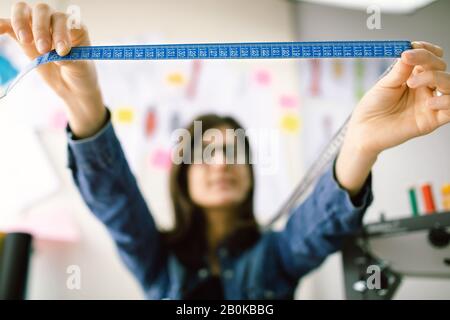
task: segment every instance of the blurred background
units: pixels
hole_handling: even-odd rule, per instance
[[[199,114],[209,112],[234,115],[247,129],[276,129],[279,149],[268,148],[264,142],[251,141],[255,149],[270,153],[278,168],[270,173],[261,165],[256,166],[256,210],[258,220],[263,224],[271,218],[304,174],[320,150],[342,123],[365,92],[393,61],[387,60],[316,60],[129,62],[102,62],[97,64],[105,102],[112,111],[114,124],[134,173],[160,228],[171,228],[172,217],[167,178],[170,161],[171,133]],[[143,299],[138,285],[122,264],[107,232],[85,206],[73,184],[67,165],[65,126],[67,122],[60,101],[35,74],[28,75],[0,105],[0,231],[23,229],[32,230],[35,238],[29,271],[27,297],[31,299]],[[450,44],[448,34],[450,1],[374,1],[200,0],[138,0],[118,1],[82,0],[78,1],[52,0],[47,2],[60,11],[78,13],[88,27],[93,44],[116,44],[286,41],[407,39],[428,41],[440,45],[449,56]],[[446,126],[425,137],[417,139],[382,154],[373,169],[375,201],[365,216],[365,223],[377,221],[382,213],[386,220],[411,216],[408,195],[409,187],[432,183],[438,211],[443,211],[440,187],[450,181],[450,126]],[[300,299],[341,299],[345,298],[341,253],[330,256],[321,267],[301,280],[296,297]],[[450,299],[450,279],[406,278],[395,297],[401,299]],[[0,85],[5,83],[27,64],[27,60],[16,46],[5,37],[0,37]],[[82,289],[72,291],[66,284],[72,266],[80,267]],[[371,14],[366,9],[375,2],[381,10],[380,25],[374,28],[366,23]],[[9,17],[13,1],[1,0],[0,17]]]

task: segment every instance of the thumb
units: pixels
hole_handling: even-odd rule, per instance
[[[414,70],[414,66],[406,64],[402,61],[403,57],[402,53],[402,58],[398,59],[395,64],[392,68],[378,83],[380,86],[388,88],[395,88],[399,87],[405,83],[408,79]]]

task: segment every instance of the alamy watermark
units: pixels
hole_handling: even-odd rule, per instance
[[[212,128],[202,131],[202,121],[194,121],[193,138],[187,129],[182,128],[174,130],[171,136],[171,141],[175,143],[171,153],[171,159],[174,164],[205,164],[209,165],[220,164],[234,165],[235,164],[258,164],[262,174],[276,174],[279,167],[279,155],[281,152],[281,135],[279,130],[258,128],[259,129],[233,129],[229,128],[224,131],[216,128]],[[251,140],[252,150],[250,154],[246,141],[246,137]]]
[[[377,5],[372,5],[368,6],[366,11],[369,16],[366,21],[367,28],[370,30],[379,30],[382,28],[381,23],[381,8]]]
[[[66,280],[66,286],[68,290],[81,290],[81,270],[80,266],[76,265],[69,265],[66,270],[66,272],[68,276]]]
[[[366,270],[366,274],[367,276],[353,284],[353,290],[354,290],[361,293],[366,291],[367,290],[381,290],[382,288],[381,277],[382,274],[381,267],[377,265],[369,265]]]
[[[81,20],[81,8],[77,5],[69,5],[66,11],[67,17],[67,27],[69,30],[76,29],[81,29],[82,25]]]

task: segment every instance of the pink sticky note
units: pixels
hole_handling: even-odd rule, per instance
[[[79,241],[79,232],[78,228],[74,222],[71,215],[60,211],[54,211],[56,212],[38,213],[34,213],[27,216],[22,220],[18,222],[8,226],[2,230],[7,233],[18,232],[22,232],[31,234],[37,240],[67,242],[73,243]]]
[[[259,70],[255,72],[255,78],[256,82],[260,85],[265,86],[269,85],[271,82],[271,74],[266,70]]]
[[[152,155],[150,161],[153,166],[159,169],[165,170],[169,170],[171,168],[172,162],[171,156],[171,152],[161,149],[157,149]]]
[[[50,122],[50,126],[54,129],[61,130],[59,129],[64,129],[67,125],[68,120],[67,119],[66,114],[61,110],[56,110],[51,117]]]
[[[321,93],[321,65],[319,60],[317,59],[314,59],[310,60],[311,65],[311,69],[312,75],[311,73],[310,92],[311,96],[314,97],[319,96]]]
[[[280,106],[282,107],[289,108],[293,108],[298,106],[298,98],[292,95],[282,95],[280,98]]]
[[[198,88],[198,84],[200,80],[200,76],[202,67],[201,61],[199,60],[194,60],[192,65],[191,78],[188,84],[186,91],[186,95],[187,99],[193,100],[196,97]]]

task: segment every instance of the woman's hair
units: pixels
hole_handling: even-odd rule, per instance
[[[188,175],[187,173],[189,165],[184,161],[180,164],[172,163],[170,175],[170,194],[173,205],[175,222],[173,229],[164,233],[165,242],[178,258],[186,267],[195,269],[200,268],[203,264],[207,253],[206,228],[206,221],[201,208],[194,203],[189,194],[188,189]],[[253,244],[259,237],[259,231],[257,223],[255,219],[253,208],[254,186],[254,176],[253,167],[249,160],[251,155],[249,142],[247,136],[245,136],[245,142],[246,164],[249,168],[251,181],[251,186],[247,196],[241,205],[237,207],[235,229],[233,233],[226,239],[224,243],[230,250],[241,251]],[[181,150],[192,150],[196,144],[193,139],[202,139],[204,132],[209,129],[224,127],[237,130],[243,128],[236,120],[231,117],[226,116],[224,117],[213,114],[206,114],[195,119],[187,128],[190,141],[183,141],[185,148]],[[194,135],[194,121],[200,121],[202,129],[200,138]],[[182,159],[186,159],[186,154],[184,154]]]

